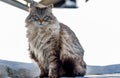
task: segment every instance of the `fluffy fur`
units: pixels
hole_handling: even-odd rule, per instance
[[[79,42],[73,31],[67,26],[63,24],[58,22],[56,18],[52,13],[51,6],[42,6],[38,4],[38,5],[35,6],[31,8],[29,16],[26,18],[27,36],[29,44],[30,57],[36,62],[39,67],[41,72],[40,74],[40,78],[48,76],[50,78],[57,78],[60,76],[68,76],[72,77],[77,76],[84,76],[86,71],[86,65],[83,59],[84,51]],[[47,16],[49,16],[50,17],[46,19],[48,20],[45,20],[43,19]],[[47,23],[42,23],[45,22]],[[37,14],[37,18],[36,16]]]

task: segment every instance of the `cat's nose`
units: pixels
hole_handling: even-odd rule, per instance
[[[43,18],[40,18],[39,21],[42,22],[43,22]]]

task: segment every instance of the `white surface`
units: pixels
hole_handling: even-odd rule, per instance
[[[87,3],[84,3],[84,0],[78,0],[78,3],[79,9],[54,9],[53,11],[58,20],[64,23],[70,27],[76,34],[80,41],[82,45],[85,50],[85,57],[84,57],[87,64],[92,65],[100,65],[119,64],[120,62],[120,21],[119,23],[120,19],[120,0],[91,0]],[[0,59],[10,60],[14,61],[27,62],[31,62],[30,58],[29,60],[28,50],[27,52],[28,46],[28,45],[26,37],[26,30],[24,21],[28,13],[24,11],[17,8],[11,6],[2,2],[0,2]]]
[[[9,78],[7,77],[12,78],[36,78],[38,76],[40,72],[39,73],[39,68],[35,65],[32,63],[28,63],[14,62],[10,61],[0,60],[0,78]]]

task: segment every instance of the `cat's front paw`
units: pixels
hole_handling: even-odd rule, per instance
[[[43,78],[48,76],[47,75],[41,74],[40,74],[39,78]]]
[[[57,75],[53,74],[51,76],[50,74],[48,78],[59,78]]]

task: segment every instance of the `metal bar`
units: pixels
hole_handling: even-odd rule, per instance
[[[29,7],[28,6],[21,3],[15,0],[0,0],[1,1],[2,1],[11,5],[17,7],[26,11],[28,11]],[[25,0],[30,2],[32,1],[30,0]]]
[[[26,11],[29,11],[29,7],[31,6],[29,6],[26,4],[26,5],[16,0],[0,0],[1,1],[9,4],[18,8],[22,9]],[[60,4],[58,2],[62,1],[60,0],[42,0],[40,3],[45,5],[54,4],[55,6]],[[37,3],[33,0],[23,0],[27,2],[26,3],[29,3],[31,5],[34,5],[34,3]],[[88,0],[85,1],[87,2]]]
[[[31,3],[36,2],[32,0],[23,0],[29,3]]]

